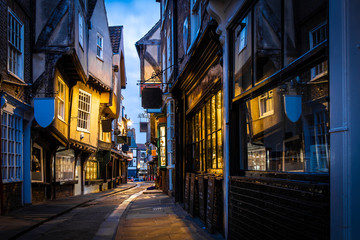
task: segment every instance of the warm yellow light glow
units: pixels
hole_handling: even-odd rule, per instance
[[[127,122],[128,127],[131,127],[132,123],[133,122],[129,119]]]

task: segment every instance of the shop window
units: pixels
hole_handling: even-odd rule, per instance
[[[235,72],[234,81],[234,95],[235,97],[252,87],[252,75],[251,71],[252,67],[252,57],[251,26],[251,12],[244,18],[243,18],[235,29],[234,39],[235,49],[237,49],[236,54],[234,52],[234,74]]]
[[[322,173],[328,173],[330,156],[329,151],[330,147],[329,128],[329,100],[328,81],[325,77],[321,82],[314,84],[311,80],[311,71],[310,69],[299,74],[296,78],[279,85],[258,97],[247,100],[244,104],[246,122],[243,129],[245,129],[247,142],[245,142],[247,152],[246,157],[248,170],[293,172]],[[261,114],[265,112],[261,108],[267,106],[266,101],[260,105],[258,99],[271,99],[273,105],[272,114],[264,119]]]
[[[11,182],[22,181],[22,157],[23,159],[22,150],[22,134],[23,136],[22,127],[22,119],[12,114],[5,111],[1,111],[2,125],[2,133],[1,137],[2,151],[2,164],[1,162],[2,177],[4,182]]]
[[[328,31],[326,22],[328,1],[324,0],[320,0],[315,2],[308,0],[301,1],[289,0],[284,1],[278,0],[258,0],[253,3],[246,14],[235,23],[231,31],[233,67],[232,68],[234,73],[233,80],[233,94],[235,98],[239,96],[246,91],[277,73],[281,68],[288,65],[296,60],[304,54],[308,54],[309,51],[322,44],[327,40]],[[323,62],[313,68],[312,73],[314,79],[318,79],[327,74],[327,62]]]
[[[32,181],[36,181],[41,182],[43,181],[43,148],[38,145],[39,144],[34,143],[32,148],[31,165],[31,177]]]
[[[77,129],[81,131],[88,131],[90,126],[90,121],[91,101],[91,95],[88,93],[80,89],[79,88],[79,93],[78,112],[78,116]]]
[[[8,50],[7,67],[9,72],[15,75],[22,80],[23,79],[24,59],[23,53],[24,45],[24,35],[23,24],[15,14],[8,8]]]
[[[85,176],[86,180],[96,180],[98,177],[98,163],[94,157],[90,157],[88,161],[86,163],[86,172]]]
[[[284,5],[284,65],[288,65],[302,55],[327,39],[327,28],[326,24],[328,4],[328,0],[319,0],[315,1],[309,0],[304,0],[300,1],[294,0],[285,0]]]
[[[74,180],[75,173],[74,169],[75,165],[75,158],[73,153],[72,152],[71,154],[69,150],[67,151],[63,151],[59,153],[56,154],[56,181],[69,181]]]
[[[102,61],[103,57],[103,36],[101,36],[98,32],[97,34],[97,57],[101,59]]]
[[[261,0],[254,6],[254,13],[256,13],[254,17],[254,41],[255,67],[254,71],[255,75],[255,83],[260,82],[270,76],[278,70],[279,70],[281,66],[281,59],[280,61],[281,52],[281,0]]]
[[[58,103],[58,118],[64,121],[65,119],[65,85],[61,77],[59,75],[57,78],[58,86],[58,90],[57,88],[58,93],[57,97]]]
[[[159,129],[159,150],[160,166],[162,167],[166,166],[166,126],[160,126]]]
[[[223,162],[222,155],[222,93],[219,91],[209,99],[199,111],[195,113],[193,117],[187,121],[187,131],[188,129],[187,144],[188,154],[192,161],[192,167],[194,171],[207,172],[214,172],[222,171]]]

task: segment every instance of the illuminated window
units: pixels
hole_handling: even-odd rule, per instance
[[[74,156],[58,155],[56,157],[56,180],[59,181],[67,181],[74,180],[74,164],[75,158]]]
[[[78,121],[77,126],[78,130],[83,130],[88,131],[89,129],[90,121],[91,101],[91,95],[88,93],[80,89],[79,88],[79,93],[78,112]]]
[[[7,65],[8,71],[14,74],[21,79],[23,79],[23,68],[24,63],[23,50],[24,46],[23,31],[23,25],[13,12],[8,8],[8,54]]]
[[[189,157],[193,159],[193,170],[203,172],[207,171],[209,172],[221,170],[223,165],[222,152],[222,94],[220,90],[208,100],[204,105],[187,123],[188,134],[187,139],[188,144],[187,148],[189,149],[191,154]]]
[[[164,126],[160,126],[160,130],[159,133],[160,133],[159,137],[160,145],[159,143],[160,159],[160,163],[162,167],[165,166],[166,166],[166,127]]]
[[[7,112],[3,111],[2,114],[2,133],[1,137],[2,151],[2,162],[1,167],[2,173],[2,177],[5,182],[9,182],[20,181],[22,180],[22,122],[20,118],[11,114]]]
[[[63,81],[59,75],[57,79],[58,81],[58,94],[57,98],[58,102],[58,118],[62,120],[65,120],[65,85]]]
[[[85,175],[86,180],[96,180],[97,178],[98,167],[98,163],[95,158],[89,158],[89,159],[86,163],[86,177]]]

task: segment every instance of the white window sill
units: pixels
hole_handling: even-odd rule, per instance
[[[77,127],[77,131],[81,132],[90,133],[90,131],[86,129],[84,129]]]
[[[261,115],[259,118],[260,119],[270,116],[274,114],[274,113],[273,109],[272,111],[269,111]]]
[[[66,124],[67,124],[63,118],[59,115],[58,116],[57,115],[58,119]]]
[[[101,60],[99,61],[104,62],[103,58],[102,58],[98,56],[96,56],[98,60]]]

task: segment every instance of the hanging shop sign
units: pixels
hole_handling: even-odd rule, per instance
[[[146,109],[156,109],[161,108],[162,104],[162,90],[159,88],[144,88],[142,92],[142,107]]]
[[[34,101],[34,114],[36,122],[42,127],[45,128],[49,126],[53,121],[55,117],[55,98],[35,98]]]
[[[103,120],[101,121],[102,125],[102,132],[111,132],[112,130],[112,119],[105,119],[107,120]]]
[[[140,132],[147,132],[148,130],[148,122],[140,122]]]

